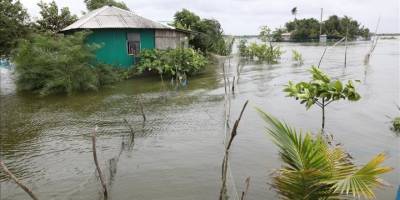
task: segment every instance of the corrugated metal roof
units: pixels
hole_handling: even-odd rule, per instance
[[[62,31],[77,29],[91,29],[114,28],[139,28],[162,29],[175,29],[174,27],[168,26],[145,18],[137,15],[130,11],[125,10],[112,6],[104,6],[88,13],[81,18],[79,20],[63,29]]]

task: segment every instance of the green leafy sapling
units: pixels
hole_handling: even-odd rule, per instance
[[[300,64],[303,64],[304,61],[302,55],[299,51],[295,50],[292,50],[292,58],[294,62],[295,60],[298,64],[302,65]]]
[[[326,74],[318,68],[313,65],[309,72],[312,74],[312,80],[308,82],[304,82],[294,83],[290,81],[285,87],[284,92],[286,92],[288,97],[293,97],[300,101],[301,104],[305,104],[306,108],[308,109],[315,105],[319,106],[322,110],[322,131],[324,131],[325,125],[325,109],[331,102],[342,100],[357,101],[362,97],[357,92],[354,85],[353,81],[350,80],[345,84],[338,80],[333,80]]]

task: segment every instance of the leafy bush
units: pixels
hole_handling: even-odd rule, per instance
[[[177,28],[189,30],[194,31],[194,34],[190,38],[189,43],[191,47],[204,53],[213,53],[221,55],[229,55],[231,52],[230,47],[233,43],[233,42],[224,38],[223,34],[223,30],[221,24],[217,20],[213,19],[202,19],[194,13],[186,9],[182,9],[182,10],[175,13],[174,17],[174,21],[171,25]]]
[[[16,81],[18,89],[24,91],[33,91],[45,95],[57,93],[65,93],[70,94],[77,91],[97,90],[99,87],[116,81],[117,79],[110,66],[100,65],[98,69],[92,64],[94,61],[94,51],[99,47],[96,45],[85,45],[85,39],[90,32],[78,32],[74,34],[66,36],[61,35],[37,34],[33,35],[30,39],[21,41],[13,59],[16,65],[17,80]]]
[[[247,40],[243,39],[239,41],[238,50],[239,48],[239,55],[242,57],[248,57],[249,55],[248,49],[247,46]]]
[[[207,63],[206,59],[203,55],[196,51],[190,48],[180,48],[176,49],[161,50],[153,49],[143,50],[140,54],[140,60],[137,67],[138,72],[141,73],[148,71],[164,76],[170,76],[174,77],[185,76],[191,75],[196,73],[203,69]]]
[[[299,52],[295,50],[292,50],[292,59],[297,62],[301,64],[303,63],[303,61],[302,54]]]
[[[241,56],[251,60],[257,60],[258,62],[277,63],[282,53],[279,46],[271,46],[266,44],[262,44],[252,43],[248,46],[246,46],[246,44],[242,42],[239,46],[239,51]]]
[[[392,122],[393,128],[392,126],[392,130],[396,132],[400,132],[400,117],[396,117]]]

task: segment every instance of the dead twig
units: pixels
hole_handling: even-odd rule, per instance
[[[98,162],[96,150],[96,134],[97,126],[94,131],[92,136],[92,140],[93,156],[97,172],[98,172],[99,177],[101,184],[103,188],[103,193],[106,198],[108,197],[108,193],[106,185],[103,174],[102,173],[101,169]]]
[[[20,187],[34,200],[38,200],[38,199],[34,194],[31,189],[30,189],[22,183],[10,172],[2,160],[0,160],[0,165],[5,173]]]
[[[237,134],[237,129],[240,121],[242,117],[244,111],[248,103],[248,99],[243,106],[243,107],[240,114],[238,119],[235,122],[233,128],[231,132],[231,136],[229,141],[228,143],[227,150],[229,150],[234,138]]]
[[[143,105],[141,97],[140,96],[138,101],[141,112],[143,118],[143,122],[146,122],[146,115],[145,114]]]
[[[228,168],[229,158],[229,150],[234,139],[237,134],[237,130],[238,126],[243,114],[246,107],[248,103],[248,99],[243,106],[243,107],[238,118],[235,122],[233,129],[232,129],[229,141],[225,148],[225,153],[222,164],[222,177],[221,175],[222,184],[219,197],[219,200],[226,200],[227,198],[227,187],[226,185]]]
[[[250,177],[248,177],[245,179],[245,183],[246,185],[245,189],[242,193],[241,198],[240,200],[245,200],[245,198],[248,192],[250,184]]]

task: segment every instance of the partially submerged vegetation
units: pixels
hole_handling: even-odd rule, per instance
[[[294,83],[290,81],[285,87],[284,92],[286,92],[288,97],[293,97],[297,100],[300,100],[300,104],[305,104],[305,107],[308,109],[315,105],[319,106],[322,111],[322,131],[324,130],[325,124],[325,110],[328,105],[334,101],[338,101],[342,99],[352,101],[357,101],[362,97],[357,92],[354,85],[353,81],[349,80],[347,84],[343,84],[340,80],[333,80],[326,74],[318,68],[313,66],[310,70],[312,76],[312,80],[308,82],[304,82]]]
[[[145,50],[141,52],[140,57],[141,58],[137,66],[137,69],[139,73],[149,72],[157,74],[163,77],[172,77],[180,79],[184,79],[188,76],[192,75],[201,71],[207,64],[207,60],[201,53],[194,50],[190,48],[180,48],[176,49],[160,50],[155,49]]]
[[[89,32],[78,32],[74,34],[66,36],[62,35],[38,34],[32,35],[30,39],[21,41],[20,45],[14,56],[15,68],[17,75],[16,83],[19,90],[36,92],[42,95],[65,93],[70,94],[74,92],[81,91],[96,90],[101,87],[118,81],[119,78],[116,72],[110,66],[102,64],[94,64],[94,51],[99,47],[96,45],[86,45],[84,41]],[[70,48],[65,48],[67,46]]]
[[[392,127],[393,125],[392,129],[393,131],[398,132],[400,133],[400,117],[396,117],[392,122]]]
[[[304,61],[302,55],[299,51],[295,50],[292,50],[292,60],[297,62],[299,64],[303,64]]]
[[[270,29],[266,26],[265,26],[261,28],[261,33],[260,31],[259,37],[262,42],[263,43],[259,44],[255,42],[253,42],[248,45],[246,40],[241,40],[239,43],[239,52],[240,56],[246,59],[253,60],[260,62],[264,62],[272,64],[277,63],[280,57],[283,52],[281,51],[279,46],[275,46],[272,44],[273,38],[273,36]]]

